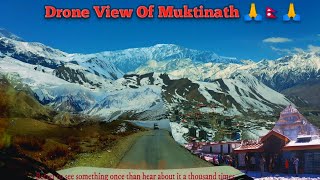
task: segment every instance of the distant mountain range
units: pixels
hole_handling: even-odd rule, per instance
[[[318,98],[315,94],[314,87],[304,88],[308,82],[319,82],[320,72],[320,54],[315,52],[299,54],[285,57],[275,60],[265,60],[258,62],[240,60],[221,56],[209,51],[194,50],[171,44],[159,44],[151,47],[137,48],[115,51],[110,51],[94,54],[70,54],[47,46],[40,43],[26,42],[9,32],[2,29],[0,33],[0,73],[5,75],[12,84],[19,84],[28,87],[38,101],[45,105],[49,105],[57,110],[101,116],[106,120],[111,120],[123,117],[129,117],[141,119],[158,119],[166,117],[170,111],[183,103],[215,104],[213,112],[225,116],[239,116],[251,113],[271,115],[293,102],[282,94],[297,97],[305,105],[316,106],[318,101],[302,96],[305,91],[310,92],[310,96]]]
[[[311,52],[307,53],[301,53],[280,58],[276,60],[264,60],[257,62],[249,61],[247,60],[240,63],[197,63],[190,59],[176,59],[168,61],[157,61],[153,60],[149,61],[147,65],[141,66],[137,68],[136,73],[140,74],[152,72],[166,73],[175,78],[189,78],[189,79],[207,82],[211,82],[221,78],[230,78],[236,74],[250,74],[269,87],[279,92],[284,93],[289,96],[296,96],[300,97],[312,106],[320,108],[319,104],[320,100],[318,95],[312,85],[313,84],[319,84],[320,78],[320,52]],[[302,89],[304,91],[296,91],[295,88]],[[308,86],[310,88],[303,88]]]
[[[94,57],[104,61],[110,62],[114,64],[118,68],[126,73],[134,71],[139,67],[146,64],[150,60],[164,61],[168,61],[176,59],[182,59],[189,58],[198,63],[205,63],[209,62],[218,63],[226,63],[224,64],[233,63],[242,63],[235,58],[232,58],[219,56],[215,53],[210,51],[202,51],[185,48],[177,45],[171,44],[158,44],[151,47],[135,48],[123,50],[115,51],[108,51],[100,53],[94,54],[85,55],[77,54],[72,55],[72,59],[79,59],[86,60]]]

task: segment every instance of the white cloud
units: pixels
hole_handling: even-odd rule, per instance
[[[293,48],[293,51],[299,53],[304,53],[305,51],[305,50],[301,48],[295,48],[297,47]]]
[[[286,55],[293,54],[292,50],[289,49],[279,48],[273,46],[269,47],[274,51],[275,51],[279,54],[285,54]]]
[[[298,53],[302,53],[315,52],[320,52],[320,46],[309,45],[308,44],[307,49],[304,49],[295,47],[291,49],[282,48],[278,48],[273,46],[270,46],[271,49],[282,55],[290,55]]]
[[[264,39],[263,42],[266,43],[281,43],[292,42],[292,39],[281,37],[269,37],[271,38]]]

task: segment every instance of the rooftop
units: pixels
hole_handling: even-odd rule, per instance
[[[284,150],[290,150],[294,149],[297,150],[301,148],[306,149],[312,149],[316,148],[319,149],[320,147],[320,140],[319,136],[315,135],[299,135],[296,141],[290,141],[284,148]]]

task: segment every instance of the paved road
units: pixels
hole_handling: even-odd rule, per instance
[[[213,166],[193,155],[174,141],[166,130],[154,130],[156,131],[151,131],[147,134],[139,138],[127,153],[119,164],[117,169],[86,167],[79,167],[62,170],[58,172],[63,175],[73,175],[75,176],[85,174],[85,175],[98,174],[111,174],[128,175],[128,173],[139,174],[146,173],[156,175],[164,174],[174,175],[178,173],[188,175],[188,179],[190,174],[196,175],[216,175],[216,179],[226,179],[244,175],[241,172],[229,166]],[[196,168],[194,169],[179,169],[181,168]],[[191,179],[202,179],[200,178],[194,177]],[[248,179],[244,176],[243,180]],[[208,167],[206,168],[198,168],[200,167]],[[129,170],[123,170],[125,169],[131,169]]]
[[[187,168],[204,167],[208,167],[212,165],[204,161],[193,155],[185,149],[176,143],[170,135],[168,131],[162,130],[154,130],[143,136],[139,138],[136,142],[127,153],[122,160],[118,166],[119,168],[138,169],[170,169]]]

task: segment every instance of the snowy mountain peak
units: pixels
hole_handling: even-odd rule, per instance
[[[4,37],[15,40],[20,41],[25,41],[23,39],[12,33],[3,28],[0,28],[0,37]]]
[[[0,31],[6,36],[0,35],[0,52],[1,58],[9,57],[14,59],[34,66],[30,69],[41,70],[44,68],[48,68],[51,70],[43,70],[46,72],[50,71],[51,72],[58,77],[69,82],[83,84],[81,85],[92,87],[102,87],[106,84],[110,84],[110,80],[114,80],[122,77],[123,73],[119,70],[110,62],[101,60],[96,57],[89,58],[88,60],[83,62],[78,60],[77,56],[72,55],[37,42],[28,42],[16,40],[15,36],[8,32],[4,30]]]
[[[318,52],[300,52],[300,53],[289,56],[286,56],[282,58],[277,59],[275,62],[276,63],[287,63],[292,66],[312,66],[315,68],[320,69],[320,53]]]
[[[218,117],[223,116],[233,117],[248,116],[270,116],[292,102],[283,95],[273,90],[262,83],[263,79],[269,78],[273,74],[257,74],[263,72],[282,72],[282,62],[268,61],[263,65],[249,60],[240,61],[235,58],[231,58],[220,56],[213,52],[190,49],[174,44],[159,44],[149,47],[136,48],[114,51],[109,51],[93,54],[69,54],[38,43],[18,41],[4,36],[0,36],[0,73],[7,75],[10,80],[23,84],[30,89],[38,100],[43,104],[51,106],[58,111],[68,111],[74,113],[81,113],[101,117],[107,121],[121,118],[144,119],[161,119],[165,117],[170,117],[170,113],[176,109],[184,106],[188,108],[211,113]],[[283,62],[292,60],[293,56],[284,58]],[[137,74],[127,74],[135,70]],[[199,105],[207,106],[198,109]],[[315,53],[312,57],[317,57]],[[286,84],[281,82],[276,84]]]
[[[122,71],[126,73],[135,71],[139,67],[147,65],[150,60],[154,60],[158,62],[165,62],[173,60],[182,59],[191,59],[195,63],[205,63],[209,62],[216,63],[222,63],[227,64],[232,63],[243,64],[238,59],[220,56],[213,52],[209,51],[205,51],[190,49],[180,46],[173,44],[156,44],[156,45],[149,47],[136,48],[124,49],[126,50],[109,51],[93,54],[86,54],[88,55],[80,54],[73,54],[71,58],[81,59],[83,62],[94,57],[98,58],[102,60],[107,61],[112,63]]]
[[[60,61],[63,61],[66,57],[67,55],[68,54],[57,49],[52,48],[43,44],[34,42],[29,42],[21,41],[10,38],[4,36],[0,36],[0,51],[2,54],[19,60],[25,62],[32,64],[39,64],[43,65],[47,67],[57,67],[60,63]]]

